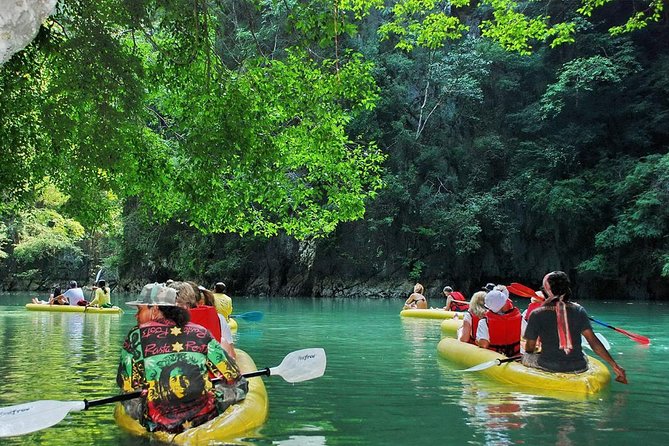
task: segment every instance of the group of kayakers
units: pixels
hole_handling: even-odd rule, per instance
[[[158,431],[178,433],[201,424],[216,417],[231,405],[243,400],[248,392],[248,382],[242,375],[236,363],[231,333],[227,323],[232,311],[232,300],[224,293],[225,285],[221,282],[217,283],[213,292],[193,282],[169,281],[165,284],[159,283],[149,284],[144,287],[138,300],[126,304],[137,309],[136,317],[137,325],[131,329],[124,341],[116,382],[124,392],[143,391],[143,397],[123,402],[126,413],[138,420],[149,432]]]
[[[77,281],[71,280],[68,284],[68,288],[65,292],[61,292],[61,286],[54,286],[53,290],[49,297],[48,302],[34,297],[31,301],[35,304],[60,305],[85,306],[83,307],[91,306],[104,308],[108,308],[112,307],[110,293],[110,288],[106,286],[105,280],[100,280],[92,288],[92,298],[90,302],[85,299],[84,292],[82,288],[78,286]]]
[[[447,300],[444,310],[457,311],[466,308],[462,326],[458,333],[458,340],[502,353],[508,357],[518,357],[525,366],[552,372],[580,373],[588,370],[588,362],[581,345],[581,335],[585,338],[593,351],[610,364],[619,382],[627,383],[625,371],[611,356],[593,331],[586,309],[572,301],[571,284],[567,274],[561,271],[552,271],[543,278],[541,290],[536,292],[527,309],[522,314],[509,297],[507,286],[490,283],[474,294],[467,304],[463,295],[448,286],[442,290]],[[406,301],[404,308],[428,308],[422,284],[416,284],[414,291]]]

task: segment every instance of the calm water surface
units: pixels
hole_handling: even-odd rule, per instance
[[[454,367],[437,357],[436,347],[440,338],[439,321],[399,318],[400,300],[235,298],[235,313],[260,309],[266,315],[261,322],[241,322],[235,343],[253,357],[259,368],[278,365],[287,352],[306,347],[324,347],[329,361],[324,378],[290,385],[278,377],[265,378],[270,401],[269,419],[263,427],[243,439],[250,445],[350,445],[459,444],[482,445],[530,444],[581,445],[585,444],[628,445],[641,440],[649,444],[664,444],[669,438],[667,369],[669,365],[669,307],[661,304],[582,302],[593,317],[612,325],[653,338],[651,347],[643,347],[609,328],[594,327],[612,343],[612,354],[627,370],[630,384],[626,386],[613,382],[609,390],[590,400],[572,401],[520,392],[516,389],[496,385],[479,376],[452,372]],[[26,311],[23,306],[32,296],[25,293],[0,293],[0,337],[3,357],[0,363],[0,407],[41,399],[73,400],[102,398],[116,393],[115,376],[122,338],[135,322],[132,309],[122,315],[66,314]],[[73,414],[54,427],[27,436],[0,439],[2,445],[146,445],[151,442],[126,435],[114,424],[111,406],[104,406]],[[135,299],[133,295],[113,295],[115,303]],[[516,303],[523,309],[527,302],[519,299]]]

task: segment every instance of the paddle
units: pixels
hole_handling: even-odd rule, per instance
[[[615,327],[603,322],[597,320],[589,316],[589,319],[594,322],[601,325],[614,330],[628,337],[638,343],[644,345],[650,345],[651,342],[649,338],[638,334],[634,333]]]
[[[590,320],[605,327],[610,328],[628,337],[638,343],[644,345],[650,345],[650,338],[618,328],[597,320],[589,316]],[[524,285],[517,283],[513,283],[506,288],[512,293],[522,297],[536,297],[534,290]]]
[[[611,346],[608,340],[600,333],[595,333],[595,335],[600,341],[607,351],[610,350]],[[584,336],[581,336],[582,341],[582,345],[583,345],[592,350],[592,348],[589,344]]]
[[[536,295],[535,291],[528,287],[519,283],[514,282],[507,286],[507,290],[512,293],[521,297],[536,298],[540,297]]]
[[[479,364],[470,368],[462,370],[455,370],[461,372],[468,372],[481,371],[505,363],[512,362],[516,360],[521,358],[521,356],[516,356],[508,358],[500,359],[499,358]]]
[[[264,315],[263,312],[259,311],[249,311],[251,312],[247,312],[235,315],[230,315],[231,318],[242,319],[242,320],[251,321],[261,321]]]
[[[136,398],[141,396],[142,390],[91,401],[64,401],[46,400],[38,401],[0,408],[0,438],[5,437],[23,435],[50,427],[62,421],[69,412],[86,410],[92,407]],[[302,382],[323,376],[326,366],[326,355],[323,348],[309,348],[290,352],[278,366],[243,374],[247,378],[266,375],[271,376],[275,375],[280,376],[289,383]]]

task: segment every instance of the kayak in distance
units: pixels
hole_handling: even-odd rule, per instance
[[[403,317],[424,318],[427,319],[451,319],[455,317],[461,318],[464,317],[465,312],[461,312],[447,311],[440,308],[434,308],[432,309],[404,309],[400,311],[400,316]]]
[[[244,400],[230,406],[221,414],[212,420],[178,434],[173,434],[165,432],[149,432],[136,420],[127,414],[122,404],[116,403],[114,415],[117,424],[123,429],[133,435],[149,437],[153,440],[171,444],[186,445],[226,444],[225,440],[233,440],[243,434],[264,424],[268,416],[269,406],[267,391],[261,376],[248,378],[249,390]],[[256,365],[250,356],[242,350],[236,349],[236,361],[242,373],[248,373],[256,370]]]
[[[107,308],[99,307],[90,307],[70,305],[58,305],[42,304],[28,303],[25,308],[30,311],[66,312],[81,313],[89,313],[112,314],[119,314],[123,312],[121,308],[116,306]]]
[[[540,394],[550,394],[554,396],[587,397],[597,394],[609,386],[611,378],[608,368],[599,360],[588,356],[589,369],[581,373],[549,372],[534,368],[527,367],[516,361],[499,364],[471,373],[479,373],[502,383],[525,389],[535,389]],[[437,349],[440,357],[467,368],[492,361],[509,359],[502,354],[451,338],[445,337],[439,342]]]

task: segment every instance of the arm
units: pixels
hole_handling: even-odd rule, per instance
[[[453,300],[452,295],[449,295],[447,298],[446,303],[444,309],[448,311],[449,309],[450,311],[452,300]]]
[[[525,352],[528,353],[534,353],[534,351],[536,347],[536,340],[526,340],[525,343]]]
[[[224,316],[218,313],[221,330],[221,339],[220,343],[224,350],[234,359],[236,359],[236,353],[234,349],[234,344],[231,330],[230,329]]]
[[[470,323],[466,318],[463,322],[462,329],[462,333],[459,339],[462,342],[469,342],[471,338],[471,325]]]
[[[488,348],[490,344],[489,339],[489,334],[487,324],[487,320],[483,319],[480,320],[477,328],[476,341],[477,345],[482,348]]]
[[[627,384],[627,380],[625,370],[616,363],[616,362],[605,348],[601,342],[595,335],[591,328],[587,328],[582,333],[595,353],[611,365],[616,375],[616,381]]]

